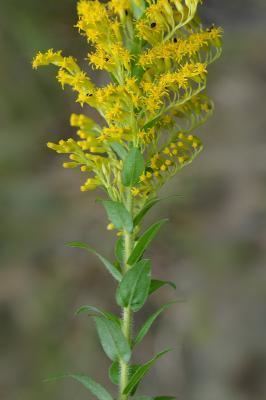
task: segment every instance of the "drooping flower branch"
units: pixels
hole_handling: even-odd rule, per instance
[[[130,362],[133,347],[141,341],[155,319],[168,305],[162,307],[157,314],[150,318],[134,339],[132,329],[133,313],[142,308],[149,295],[165,283],[151,278],[151,262],[143,258],[144,252],[165,220],[156,223],[140,236],[141,223],[145,215],[158,201],[158,190],[175,174],[193,161],[202,149],[201,140],[194,134],[194,130],[203,124],[213,112],[213,104],[206,94],[207,67],[220,56],[222,29],[214,26],[204,28],[197,13],[200,0],[112,0],[106,3],[89,0],[79,0],[77,29],[88,41],[93,49],[87,56],[88,63],[96,70],[105,70],[111,80],[105,87],[96,87],[89,76],[80,68],[74,58],[63,56],[61,51],[49,50],[36,56],[33,61],[33,68],[51,64],[58,67],[57,79],[63,88],[70,86],[77,94],[77,103],[96,109],[105,122],[101,125],[84,114],[71,114],[70,125],[77,129],[77,137],[61,140],[57,143],[48,142],[48,147],[60,154],[69,154],[69,160],[62,165],[66,168],[78,168],[88,176],[80,190],[84,192],[98,188],[102,188],[109,198],[102,201],[110,221],[108,229],[116,229],[119,236],[116,247],[116,263],[111,263],[83,243],[71,243],[75,247],[81,247],[96,253],[109,271],[119,283],[116,296],[117,304],[123,308],[123,319],[91,307],[81,308],[94,316],[102,346],[113,363],[110,370],[111,381],[119,386],[119,400],[125,400],[134,395],[140,381],[162,352],[145,365],[132,366]],[[101,400],[108,400],[112,398],[107,391],[87,377],[74,375]]]

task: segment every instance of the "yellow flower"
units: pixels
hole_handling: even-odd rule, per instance
[[[131,190],[132,195],[135,197],[139,195],[140,193],[140,189],[135,187],[134,186]]]
[[[125,11],[130,9],[131,5],[129,0],[111,0],[110,2],[110,6],[113,10],[116,13],[120,14],[125,13]]]
[[[54,52],[54,50],[52,49],[50,49],[45,53],[38,52],[38,53],[34,58],[32,62],[33,69],[37,69],[38,67],[48,65],[52,63],[52,64],[59,65],[63,62],[62,51]]]

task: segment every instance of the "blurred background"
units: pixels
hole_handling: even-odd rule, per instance
[[[217,23],[225,28],[224,53],[222,59],[210,68],[208,91],[216,103],[215,116],[198,132],[205,143],[205,150],[197,159],[168,185],[164,194],[177,195],[160,204],[149,216],[149,223],[159,217],[168,217],[171,221],[155,241],[150,254],[154,262],[154,276],[176,281],[178,296],[187,299],[166,312],[140,346],[135,362],[145,362],[157,351],[171,346],[174,350],[157,365],[142,385],[142,394],[172,394],[181,400],[266,400],[266,167],[266,0],[206,0],[201,12],[206,24]],[[95,202],[96,192],[83,195],[78,189],[83,178],[78,171],[62,170],[61,165],[64,160],[46,148],[46,141],[54,141],[72,134],[69,124],[69,113],[81,111],[69,89],[63,92],[54,78],[55,70],[48,68],[32,71],[31,60],[36,51],[54,47],[83,60],[88,50],[86,42],[73,27],[76,20],[76,0],[0,0],[0,129],[1,135],[0,158],[0,256],[0,398],[4,400],[82,400],[91,396],[75,382],[44,384],[43,379],[62,372],[84,372],[109,386],[106,370],[109,364],[99,345],[93,324],[86,316],[75,317],[74,312],[80,305],[89,304],[117,311],[114,301],[114,284],[98,261],[81,250],[66,248],[65,242],[76,240],[87,242],[111,258],[115,236],[105,230],[106,220],[103,210]],[[165,287],[152,296],[148,305],[137,318],[136,327],[153,311],[176,295]],[[98,75],[98,83],[102,83],[104,76]]]

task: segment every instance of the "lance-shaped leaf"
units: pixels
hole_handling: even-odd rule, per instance
[[[151,277],[150,278],[151,270],[151,264],[150,260],[141,260],[128,271],[124,276],[121,281],[116,294],[116,299],[118,304],[122,307],[129,307],[135,312],[141,309],[145,302],[149,294],[150,283]]]
[[[147,202],[143,207],[137,214],[134,218],[134,226],[138,225],[142,220],[149,210],[155,205],[162,201],[164,201],[174,197],[183,197],[179,195],[172,195],[170,196],[169,196],[161,198],[157,198],[157,197]]]
[[[93,254],[97,256],[102,262],[106,268],[117,281],[121,281],[122,277],[122,276],[118,269],[108,260],[92,248],[86,244],[81,242],[69,242],[71,243],[67,243],[67,246],[75,248],[79,248],[84,249]]]
[[[107,201],[102,201],[102,203],[106,210],[108,216],[110,220],[117,229],[123,229],[129,232],[132,232],[133,228],[133,222],[131,216],[129,212],[122,203],[113,201],[105,200]]]
[[[174,289],[176,290],[176,284],[170,281],[155,280],[151,280],[151,283],[149,291],[149,295],[150,295],[162,287],[166,285],[168,285]]]
[[[127,151],[121,144],[117,142],[113,142],[111,145],[111,147],[121,160],[124,160],[125,159],[127,155]]]
[[[128,265],[132,265],[138,261],[142,256],[144,252],[158,232],[161,227],[167,220],[168,219],[163,219],[154,224],[145,231],[144,234],[140,237],[135,246],[128,260]]]
[[[142,379],[149,371],[155,362],[165,354],[169,352],[170,351],[169,349],[162,352],[158,353],[155,357],[145,364],[139,367],[131,378],[123,393],[125,394],[129,394],[133,392],[134,392],[135,387],[139,384]]]
[[[105,388],[86,375],[76,374],[66,374],[64,375],[45,380],[45,382],[50,382],[60,380],[60,379],[71,378],[79,382],[87,389],[97,398],[100,400],[113,400],[112,396],[107,392]]]
[[[134,226],[138,225],[143,219],[144,217],[153,206],[157,204],[160,200],[161,199],[156,198],[152,200],[151,200],[144,205],[143,207],[134,218]]]
[[[111,313],[104,311],[101,310],[96,307],[88,305],[83,305],[85,306],[81,306],[76,312],[77,316],[79,314],[85,313],[92,317],[99,316],[101,316],[111,320],[115,322],[119,325],[120,325],[120,320],[118,317]]]
[[[129,152],[124,160],[124,163],[122,173],[122,181],[123,185],[128,187],[133,186],[139,181],[139,176],[143,173],[145,166],[144,158],[143,157],[139,149],[137,148],[132,148]]]
[[[114,321],[105,317],[97,316],[94,319],[99,337],[103,348],[108,357],[113,361],[121,359],[125,362],[129,362],[131,355],[131,350],[129,344],[124,335],[119,324]]]
[[[164,305],[160,308],[148,318],[141,328],[134,341],[134,345],[140,343],[148,332],[154,322],[159,316],[162,312],[169,308],[172,304],[177,303],[177,301],[173,301],[175,302],[171,302]]]
[[[112,383],[116,385],[119,385],[120,383],[120,365],[118,361],[114,362],[113,362],[109,369],[109,377]],[[139,367],[139,365],[132,365],[130,366],[129,377],[131,377]]]

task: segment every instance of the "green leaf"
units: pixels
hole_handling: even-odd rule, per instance
[[[126,150],[120,143],[114,142],[111,145],[111,147],[118,156],[119,158],[123,160],[125,159],[127,155],[127,151]]]
[[[172,288],[176,290],[176,284],[170,281],[155,280],[151,280],[151,283],[149,291],[149,295],[150,295],[162,287],[166,285],[168,285],[172,287]]]
[[[140,382],[144,376],[148,373],[150,369],[157,360],[165,354],[170,351],[169,349],[159,353],[152,359],[148,362],[138,368],[129,381],[129,382],[124,391],[123,394],[130,394]]]
[[[104,387],[97,383],[92,379],[89,377],[85,375],[77,374],[68,374],[56,377],[47,380],[44,382],[50,382],[60,380],[60,379],[71,378],[79,382],[94,395],[100,400],[113,400],[112,396],[108,393]]]
[[[134,221],[134,226],[137,226],[142,220],[149,210],[161,200],[157,198],[155,198],[144,205],[144,206],[135,217],[133,223]]]
[[[129,232],[132,232],[133,228],[133,222],[131,216],[129,212],[122,203],[113,201],[106,200],[108,201],[102,201],[103,204],[106,210],[108,216],[110,220],[114,225],[117,229],[124,229]]]
[[[129,362],[131,355],[131,350],[129,345],[122,331],[120,326],[115,322],[105,317],[95,316],[94,319],[99,337],[103,348],[108,357],[113,361],[121,359],[125,362]]]
[[[120,383],[120,365],[118,361],[112,363],[109,369],[109,377],[112,383],[116,385],[119,385]],[[139,367],[139,365],[131,365],[130,368],[129,377],[131,377]]]
[[[151,315],[143,325],[140,330],[134,341],[134,345],[139,344],[143,339],[148,332],[154,322],[164,310],[168,309],[172,304],[177,303],[177,301],[173,301],[175,302],[171,302],[164,305],[160,308],[153,314]]]
[[[94,317],[97,316],[101,316],[111,320],[115,322],[120,325],[120,320],[118,317],[111,313],[103,311],[93,306],[85,305],[83,306],[82,306],[76,311],[76,315],[83,314],[81,313],[86,313],[90,316]]]
[[[132,63],[131,66],[131,70],[132,74],[137,80],[137,82],[140,82],[145,72],[145,70],[141,67],[135,63]],[[137,45],[136,47],[136,51],[133,47],[132,52],[132,54],[137,54],[137,50],[136,52],[137,48],[139,53],[141,51],[142,46]]]
[[[128,260],[128,265],[132,265],[139,260],[142,256],[144,252],[158,232],[161,227],[167,220],[168,219],[163,219],[149,227],[140,238],[137,242]]]
[[[127,155],[124,161],[124,163],[122,173],[122,181],[123,185],[128,187],[133,186],[139,181],[139,178],[145,168],[145,164],[144,159],[139,149],[137,148],[132,148]]]
[[[134,220],[134,226],[138,225],[149,210],[155,205],[162,201],[164,201],[174,197],[183,197],[180,195],[172,195],[170,196],[169,196],[161,198],[155,198],[147,202],[144,206],[135,217]]]
[[[141,309],[143,305],[144,305],[149,293],[150,283],[151,279],[150,275],[151,271],[151,264],[150,260],[141,260],[128,271],[124,276],[121,281],[116,294],[116,299],[118,304],[122,307],[130,307],[135,312]]]
[[[71,242],[66,244],[68,245],[67,246],[75,248],[79,248],[84,249],[90,252],[98,257],[102,262],[105,266],[106,268],[116,280],[120,282],[122,278],[122,275],[114,265],[92,248],[86,244],[81,242]]]
[[[137,0],[139,1],[134,0],[130,0],[134,18],[138,20],[139,19],[140,19],[145,11],[147,5],[146,4],[145,0]]]
[[[116,242],[115,247],[115,255],[117,260],[122,264],[124,261],[124,249],[125,251],[124,244],[124,239],[121,235]]]

